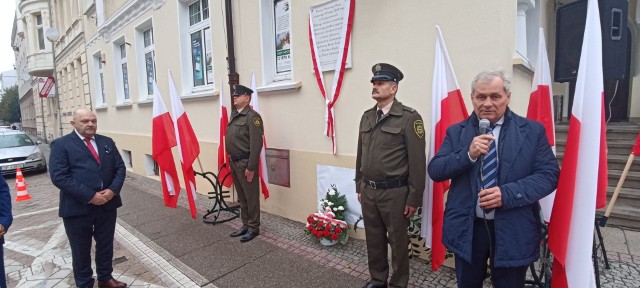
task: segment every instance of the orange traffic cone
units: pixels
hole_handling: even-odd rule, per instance
[[[17,191],[16,202],[26,201],[31,199],[31,196],[28,194],[27,189],[27,185],[24,179],[24,177],[20,168],[17,168],[16,173],[16,184],[15,184]]]

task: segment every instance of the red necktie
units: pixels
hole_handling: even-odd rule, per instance
[[[100,164],[100,160],[99,156],[97,152],[91,143],[91,139],[93,138],[85,138],[84,140],[86,143],[89,150],[96,160],[98,164]]]

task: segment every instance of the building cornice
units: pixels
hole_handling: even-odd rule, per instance
[[[107,42],[111,41],[111,36],[133,21],[139,18],[143,14],[151,9],[156,10],[163,6],[167,0],[133,0],[125,5],[111,18],[98,28],[98,32],[87,42],[86,47],[89,48],[99,40]]]

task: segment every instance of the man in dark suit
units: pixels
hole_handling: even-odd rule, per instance
[[[91,246],[93,237],[96,243],[96,251],[95,260],[99,287],[126,287],[127,284],[113,279],[112,274],[113,243],[118,207],[122,206],[120,193],[125,177],[125,165],[112,138],[96,134],[97,126],[97,117],[91,110],[79,109],[74,114],[72,124],[74,131],[52,142],[50,158],[50,174],[53,184],[60,189],[59,217],[62,217],[71,248],[74,276],[77,287],[93,287],[94,281],[91,265]]]
[[[482,287],[486,275],[488,258],[494,287],[524,287],[527,267],[538,259],[541,233],[541,224],[539,200],[552,192],[557,184],[560,169],[547,139],[544,127],[539,123],[517,115],[508,108],[511,94],[509,78],[500,70],[480,72],[472,83],[471,99],[475,111],[466,120],[448,128],[443,144],[428,165],[429,176],[435,181],[453,180],[447,198],[443,230],[443,244],[455,254],[455,265],[458,287]]]
[[[0,245],[4,245],[4,236],[7,231],[12,223],[13,218],[11,208],[11,197],[10,193],[9,188],[4,178],[0,175]],[[7,287],[6,282],[4,266],[4,258],[3,247],[0,247],[0,287],[3,288]]]

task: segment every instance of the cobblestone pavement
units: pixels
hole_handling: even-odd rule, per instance
[[[202,265],[189,261],[189,257],[196,256],[199,250],[179,255],[162,243],[163,238],[144,229],[144,224],[135,223],[123,213],[119,218],[116,233],[114,264],[114,277],[134,287],[297,287],[300,286],[281,284],[301,275],[294,275],[296,267],[287,261],[251,259],[215,276],[207,276],[210,269],[217,269],[213,262]],[[28,191],[34,199],[13,204],[14,223],[6,237],[5,252],[5,263],[9,287],[73,287],[70,250],[61,220],[57,215],[58,193],[46,173],[26,175]],[[350,238],[347,244],[328,247],[320,245],[317,240],[304,234],[304,224],[263,212],[261,235],[249,245],[265,242],[275,253],[270,252],[266,257],[282,254],[282,259],[295,259],[297,263],[319,265],[327,276],[345,285],[318,283],[306,287],[360,287],[368,278],[365,242],[361,240]],[[601,287],[640,287],[640,251],[633,250],[640,245],[640,232],[608,227],[603,228],[611,269],[601,271]],[[125,191],[143,191],[156,198],[143,198],[147,196],[123,195],[125,204],[140,210],[137,221],[142,221],[151,210],[148,204],[160,198],[160,185],[157,181],[138,175],[129,175],[125,185]],[[454,270],[445,266],[435,272],[431,271],[429,263],[419,259],[411,259],[411,287],[456,287]],[[267,282],[274,277],[281,277],[279,284],[262,285],[258,283],[239,285],[235,278],[248,274]],[[199,229],[222,233],[239,228],[240,222],[236,220],[220,225],[201,225]],[[224,249],[232,250],[251,246],[241,246],[235,241],[220,241],[215,244]],[[198,211],[204,212],[211,203],[206,197],[198,197]],[[180,199],[181,210],[171,210],[186,215],[186,200]],[[260,274],[263,270],[267,273],[285,273],[277,276]],[[6,180],[13,187],[15,181],[12,177]],[[200,220],[193,220],[194,224],[201,224]],[[488,280],[484,287],[491,287]],[[264,266],[265,260],[271,271]],[[170,221],[168,217],[159,221]],[[600,267],[605,266],[601,259]],[[13,198],[16,192],[12,189]],[[228,239],[225,233],[223,238]]]

